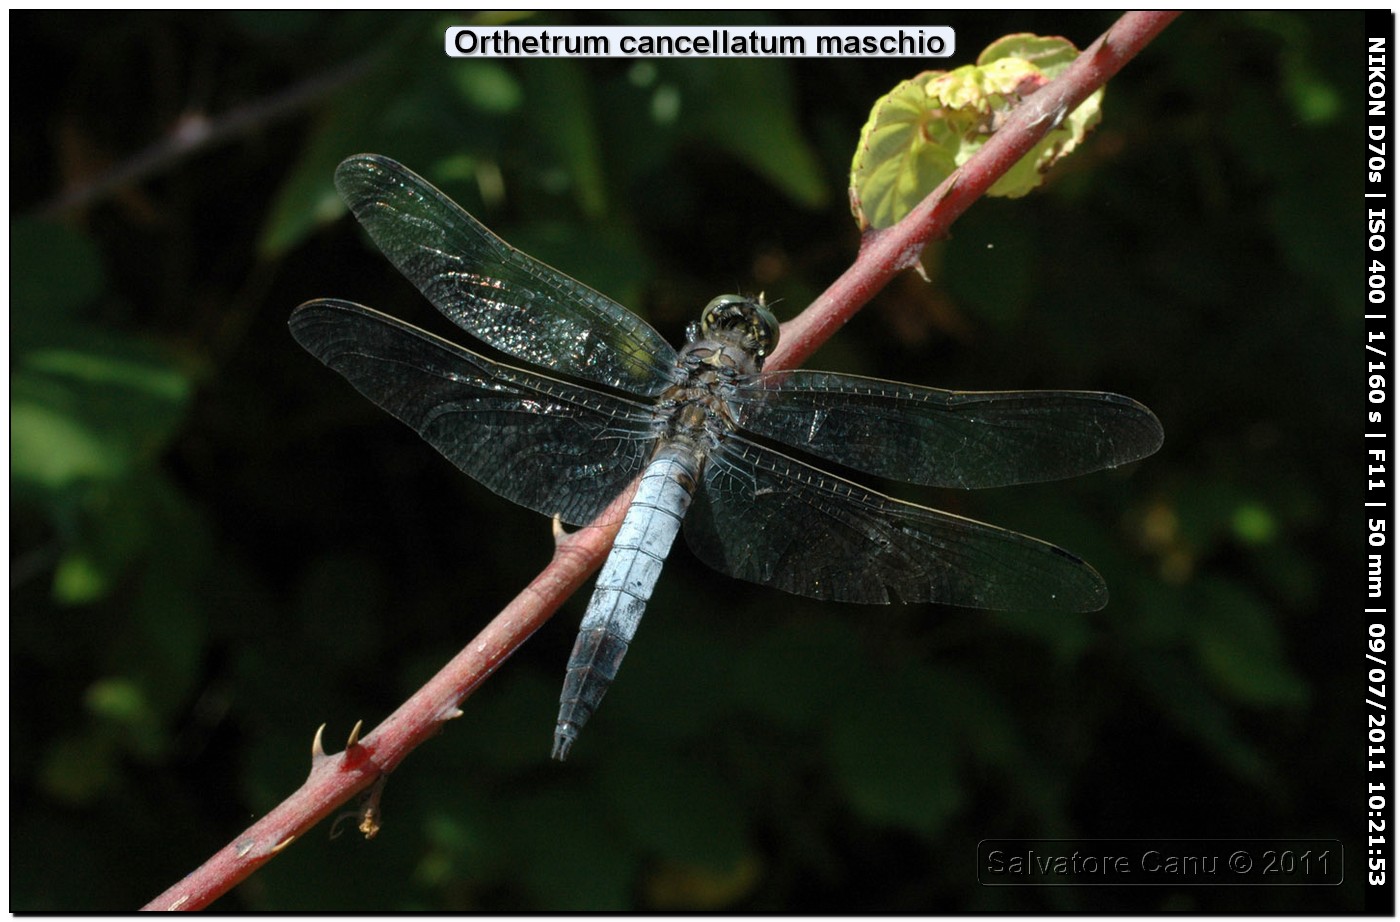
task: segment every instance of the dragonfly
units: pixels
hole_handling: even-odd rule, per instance
[[[429,183],[392,159],[359,154],[338,165],[334,182],[351,211],[390,261],[450,321],[509,360],[489,357],[368,307],[338,299],[315,299],[295,309],[289,323],[293,338],[372,401],[409,426],[457,467],[505,499],[573,526],[591,524],[631,482],[640,478],[583,617],[567,664],[551,757],[563,761],[616,676],[681,526],[695,555],[720,573],[806,597],[856,603],[937,603],[981,609],[1098,610],[1107,603],[1107,585],[1090,565],[1069,551],[1026,535],[877,493],[802,459],[819,459],[868,475],[924,485],[969,489],[1060,479],[1121,465],[1153,454],[1164,440],[1160,423],[1148,408],[1122,395],[1084,391],[953,391],[817,370],[762,370],[778,341],[780,325],[762,297],[722,294],[707,304],[677,350],[638,314],[509,245]]]

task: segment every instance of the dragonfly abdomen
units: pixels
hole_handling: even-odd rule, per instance
[[[582,727],[595,710],[614,678],[639,624],[697,484],[699,463],[693,453],[677,446],[662,450],[646,469],[598,579],[568,663],[554,739],[553,758],[563,761]]]

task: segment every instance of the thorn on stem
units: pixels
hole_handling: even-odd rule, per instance
[[[551,530],[556,546],[569,537],[570,533],[563,528],[561,516],[557,513],[552,517]]]
[[[359,720],[352,729],[347,742],[346,747],[347,752],[355,747],[359,740],[359,735],[363,724],[363,720]]]
[[[313,763],[313,767],[321,760],[325,758],[326,754],[323,747],[323,734],[327,723],[323,723],[316,731],[311,749]]]

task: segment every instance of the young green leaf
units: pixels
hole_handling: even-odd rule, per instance
[[[1078,51],[1066,39],[1020,34],[1004,37],[986,48],[975,63],[950,71],[929,71],[902,83],[876,103],[863,130],[852,162],[850,192],[853,212],[862,230],[886,228],[897,222],[942,181],[977,152],[1021,101],[1044,86],[1077,57]],[[1051,131],[989,190],[990,195],[1019,198],[1038,186],[1051,166],[1073,150],[1101,118],[1101,88]]]

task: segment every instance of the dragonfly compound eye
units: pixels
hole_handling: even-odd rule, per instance
[[[701,332],[707,337],[713,337],[723,330],[731,335],[737,333],[745,347],[759,357],[769,355],[777,345],[779,333],[779,323],[760,297],[755,299],[735,294],[724,294],[713,299],[706,305],[701,318]]]

